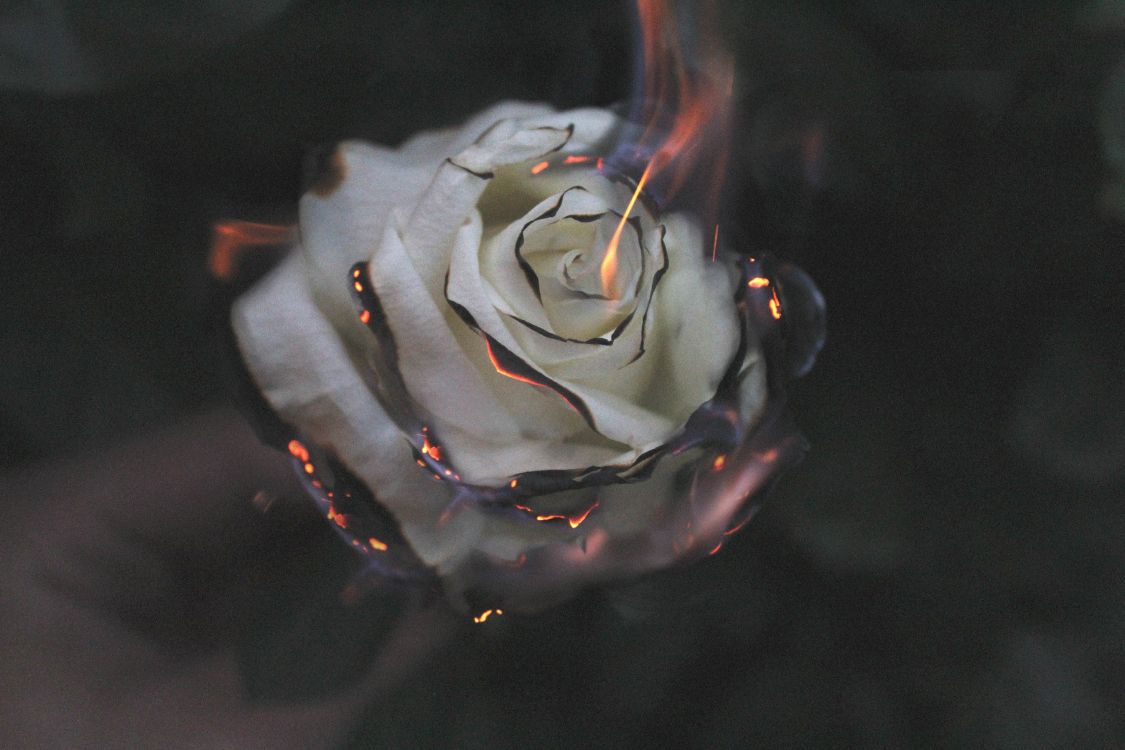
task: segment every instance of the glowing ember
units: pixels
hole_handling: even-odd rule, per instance
[[[315,469],[311,462],[306,462],[303,466],[304,471],[308,474],[313,474]]]
[[[441,461],[441,451],[440,447],[430,442],[429,437],[425,434],[423,437],[423,444],[421,448],[421,454],[428,455],[436,461]]]
[[[714,231],[712,252],[711,259],[713,263],[716,260],[717,256],[717,251],[719,240],[719,226],[717,223],[714,227]]]
[[[599,506],[599,502],[595,501],[590,507],[581,514],[568,518],[568,523],[572,529],[578,528],[589,516],[591,512]]]
[[[380,552],[385,552],[388,548],[387,544],[374,537],[369,537],[368,542],[369,546],[373,549]]]
[[[478,624],[483,623],[489,619],[493,615],[499,616],[504,613],[501,609],[488,609],[473,617],[473,621]]]
[[[592,157],[588,156],[574,155],[569,155],[565,158],[563,163],[568,165],[572,164],[576,164],[585,163],[591,160]]]
[[[620,237],[634,206],[650,175],[655,159],[648,163],[637,184],[636,188],[607,246],[600,270],[601,281],[604,294],[611,299],[617,297],[616,283],[618,267],[617,256]]]
[[[346,529],[348,526],[348,522],[346,516],[337,512],[335,507],[330,506],[327,513],[327,518],[335,523],[342,529]]]
[[[720,541],[708,552],[708,556],[712,556],[719,552],[723,545],[722,541]]]
[[[532,385],[538,387],[547,388],[545,384],[523,376],[507,369],[501,364],[494,351],[490,339],[485,339],[487,354],[490,361],[497,373],[514,380]]]
[[[360,281],[356,281],[353,285],[354,289],[358,292],[362,292],[364,287]]]
[[[517,487],[518,483],[518,479],[512,479],[509,483],[509,487],[513,489]]]
[[[770,282],[767,278],[758,276],[750,279],[747,284],[749,288],[762,288],[768,286]]]
[[[309,454],[307,448],[300,442],[296,439],[289,441],[287,448],[291,455],[304,463],[309,462]]]
[[[274,225],[238,220],[223,220],[215,223],[212,228],[212,241],[209,259],[209,268],[213,276],[221,280],[229,280],[234,276],[240,258],[252,249],[279,245],[289,242],[294,237],[294,227],[287,225]]]
[[[549,166],[549,162],[545,161],[542,161],[533,166],[531,169],[532,174],[537,175],[546,170]]]
[[[715,458],[712,464],[713,470],[718,471],[722,470],[726,463],[726,454],[721,454]]]
[[[360,321],[364,324],[369,323],[371,318],[371,313],[367,310],[363,310],[360,314]]]
[[[769,302],[769,307],[772,317],[776,320],[780,320],[782,315],[781,305],[777,293],[776,289],[773,289],[771,298]]]
[[[541,522],[561,521],[565,520],[572,529],[576,529],[585,522],[592,512],[601,505],[599,501],[596,501],[582,512],[573,516],[568,516],[564,514],[553,513],[549,514],[539,514],[533,509],[525,505],[516,504],[514,507],[529,514],[535,514],[535,520]]]

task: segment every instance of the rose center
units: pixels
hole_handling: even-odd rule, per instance
[[[612,300],[604,294],[601,276],[601,268],[620,218],[618,214],[607,212],[601,214],[568,216],[528,229],[521,252],[537,278],[543,309],[555,333],[565,338],[585,340],[609,335],[635,309],[637,290],[643,275],[645,262],[638,229],[631,223],[620,236],[617,249],[616,286],[620,293]]]

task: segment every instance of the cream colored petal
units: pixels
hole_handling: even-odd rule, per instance
[[[397,206],[414,202],[429,183],[433,172],[420,169],[412,159],[392,150],[357,141],[346,141],[339,144],[333,159],[338,159],[335,168],[342,179],[329,193],[310,191],[303,196],[300,205],[300,231],[310,285],[318,305],[335,324],[350,322],[354,317],[354,305],[350,293],[349,271],[355,263],[369,259],[382,234],[392,210]]]
[[[665,218],[669,265],[657,288],[649,314],[645,355],[627,368],[632,381],[608,379],[603,384],[607,389],[631,398],[677,424],[683,424],[700,405],[712,398],[736,351],[741,335],[734,303],[733,283],[725,262],[712,263],[703,251],[701,232],[692,219],[673,214]]]
[[[362,480],[399,521],[402,531],[419,557],[429,565],[453,566],[476,545],[483,526],[481,518],[467,513],[442,526],[436,522],[450,500],[446,489],[414,465],[409,443],[367,389],[353,361],[330,326],[314,304],[298,258],[292,256],[241,298],[232,307],[232,323],[241,353],[259,390],[283,420],[298,427],[304,437],[335,453],[347,468]]]
[[[443,299],[440,304],[432,299],[410,262],[407,250],[394,224],[385,227],[382,240],[373,255],[369,270],[369,276],[396,344],[399,370],[414,401],[424,408],[431,422],[435,416],[445,425],[453,425],[462,430],[477,430],[500,440],[515,441],[520,439],[520,426],[506,406],[484,380],[485,374],[479,368],[480,363],[469,358],[452,332],[452,327],[463,325]],[[459,235],[460,244],[475,246],[479,241],[480,221],[470,221],[462,225]]]
[[[573,382],[559,381],[559,385],[574,393],[593,416],[596,430],[607,438],[631,447],[630,455],[634,455],[667,439],[678,425],[661,415],[614,394],[601,392]],[[479,327],[531,367],[537,367],[509,330],[493,305],[487,283],[480,278],[479,254],[470,247],[463,247],[454,252],[450,267],[448,290],[449,298],[464,307],[473,317]]]

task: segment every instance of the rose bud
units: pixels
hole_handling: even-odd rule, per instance
[[[636,182],[599,158],[613,149],[625,123],[607,110],[587,109],[558,113],[543,105],[504,103],[475,116],[459,130],[421,133],[394,150],[351,140],[338,146],[300,204],[299,242],[279,265],[232,306],[235,338],[253,382],[293,437],[287,444],[312,492],[341,533],[381,574],[440,577],[452,599],[475,612],[542,608],[593,582],[637,574],[715,549],[746,507],[742,503],[787,456],[800,452],[799,439],[753,441],[768,404],[765,353],[750,318],[759,307],[780,318],[778,293],[744,261],[712,255],[712,235],[687,214],[661,213]]]

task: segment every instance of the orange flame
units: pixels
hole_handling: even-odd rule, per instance
[[[769,303],[769,307],[772,317],[776,320],[780,320],[782,316],[782,312],[779,298],[778,297],[776,289],[774,289]]]
[[[503,610],[499,609],[488,609],[473,617],[473,621],[478,624],[483,623],[488,620],[491,616],[496,615],[498,616],[503,614]]]
[[[230,280],[235,274],[241,258],[251,249],[285,244],[294,238],[295,228],[289,225],[275,225],[239,220],[222,220],[214,223],[212,229],[212,238],[209,259],[209,270],[215,278],[225,281]]]
[[[752,277],[747,283],[748,287],[753,288],[762,288],[768,286],[770,282],[766,277]]]
[[[348,527],[348,523],[346,515],[338,513],[334,507],[330,506],[327,514],[327,518],[337,524],[340,528],[345,529]]]
[[[371,548],[377,551],[384,552],[388,550],[388,545],[377,538],[372,537],[367,540]]]
[[[436,461],[441,461],[441,451],[440,447],[430,442],[428,435],[423,435],[423,444],[420,452],[425,455],[428,455]]]
[[[531,168],[532,175],[538,175],[549,167],[549,161],[543,161],[538,163]]]
[[[643,41],[645,108],[643,112],[646,127],[640,143],[648,144],[663,125],[662,118],[670,111],[673,119],[654,154],[658,172],[672,165],[673,169],[666,194],[669,198],[676,194],[696,166],[712,176],[711,192],[704,205],[707,210],[715,210],[729,152],[727,138],[730,122],[734,77],[733,61],[717,41],[714,3],[705,2],[695,11],[699,21],[699,37],[704,40],[693,53],[694,72],[689,70],[675,21],[672,0],[636,0]],[[707,141],[716,145],[713,155],[703,154],[700,146]],[[709,155],[708,163],[698,164]]]
[[[288,446],[288,450],[292,456],[297,458],[304,463],[309,461],[309,454],[306,447],[302,443],[295,439],[289,441]]]
[[[568,518],[568,523],[572,529],[578,528],[589,516],[593,510],[599,507],[600,503],[596,500],[590,507],[580,514]]]
[[[607,246],[600,270],[601,283],[605,296],[612,298],[617,297],[616,282],[618,267],[617,256],[620,237],[635,204],[649,177],[655,160],[649,162],[637,183],[636,188],[624,211],[620,220]]]

